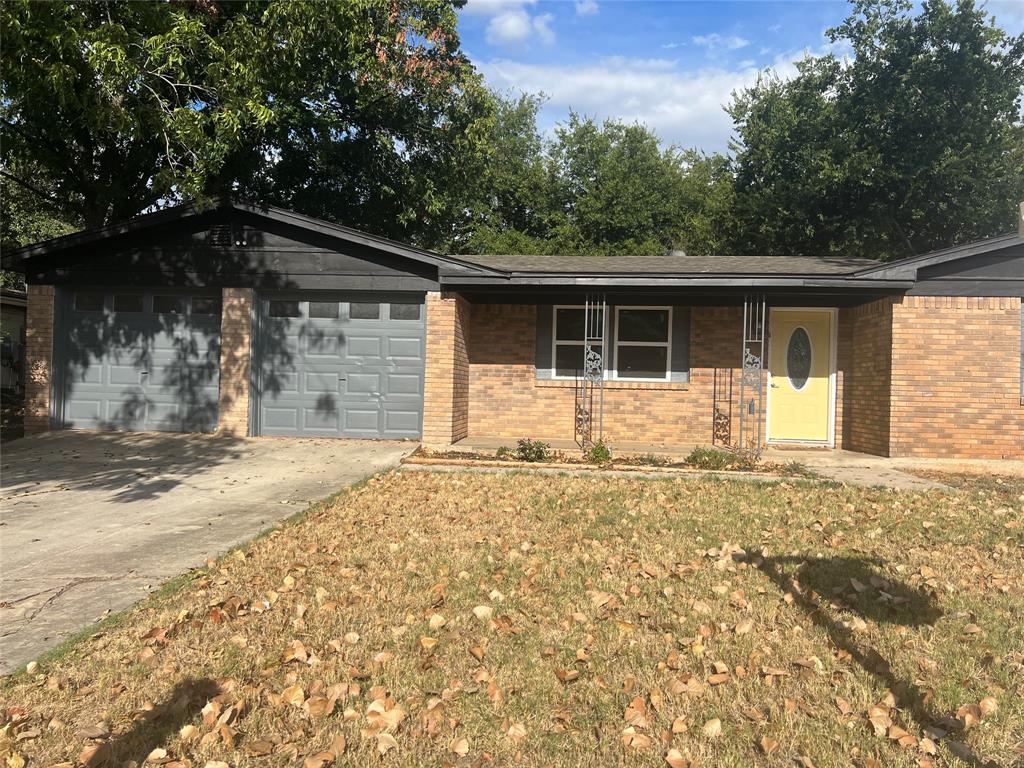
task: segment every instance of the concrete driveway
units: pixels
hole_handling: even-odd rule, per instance
[[[394,465],[417,445],[412,442],[261,438],[231,439],[212,436],[59,432],[4,443],[0,465],[0,673],[8,673],[105,614],[127,608],[163,582],[248,539],[266,527],[364,477]]]

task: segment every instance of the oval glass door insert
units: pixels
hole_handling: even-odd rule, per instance
[[[798,391],[804,388],[808,380],[811,369],[811,343],[807,331],[802,327],[797,326],[792,332],[788,342],[786,358],[787,375],[792,386]]]

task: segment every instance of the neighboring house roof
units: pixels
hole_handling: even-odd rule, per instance
[[[737,275],[845,275],[879,265],[874,261],[865,259],[833,257],[749,256],[697,256],[676,252],[664,255],[654,256],[462,255],[454,256],[457,260],[511,273],[532,273],[626,275],[660,274],[691,275],[724,274]]]
[[[27,307],[27,291],[5,288],[0,289],[0,290],[0,303],[6,306]]]

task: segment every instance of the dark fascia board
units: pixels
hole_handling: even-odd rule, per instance
[[[546,273],[512,273],[506,277],[480,276],[461,277],[445,274],[441,276],[442,286],[450,288],[495,286],[536,287],[555,286],[592,288],[597,287],[624,287],[629,288],[682,287],[699,288],[736,287],[757,289],[762,288],[823,288],[908,290],[913,284],[913,280],[874,278],[858,279],[852,276],[723,274],[719,275],[697,274],[623,274],[589,275]]]
[[[1024,245],[1024,238],[1017,233],[1008,234],[903,259],[891,262],[887,262],[855,272],[851,275],[856,278],[873,278],[903,280],[916,280],[918,269],[1017,246]]]
[[[190,218],[218,210],[234,210],[349,242],[366,246],[395,255],[449,270],[456,274],[475,275],[489,275],[502,273],[388,239],[272,206],[266,206],[219,196],[206,201],[190,201],[162,210],[138,216],[125,222],[79,232],[22,247],[3,255],[3,269],[16,267],[25,260],[55,253],[78,246],[145,229],[152,226]]]

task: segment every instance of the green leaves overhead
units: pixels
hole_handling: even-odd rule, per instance
[[[855,0],[850,17],[829,33],[834,44],[851,52],[849,59],[832,55],[802,60],[797,77],[787,81],[767,76],[754,87],[737,93],[729,110],[737,125],[737,216],[743,224],[735,245],[745,251],[812,255],[833,253],[882,259],[907,256],[1011,230],[1015,206],[1024,196],[1024,127],[1021,122],[1021,95],[1024,90],[1024,36],[1009,37],[971,0],[950,5],[942,0],[927,0],[917,14],[906,0]]]

